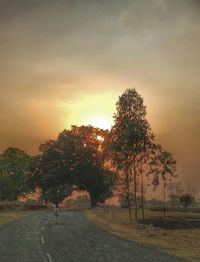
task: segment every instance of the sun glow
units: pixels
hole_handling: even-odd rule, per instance
[[[92,116],[87,118],[87,117],[83,120],[83,124],[86,125],[91,125],[98,128],[105,129],[109,129],[111,128],[111,124],[112,124],[109,120],[109,119],[103,116],[98,116],[99,115],[95,116]]]
[[[104,129],[110,129],[113,124],[113,115],[115,108],[115,99],[113,94],[107,94],[107,96],[106,96],[102,94],[98,94],[94,95],[95,94],[91,95],[86,95],[81,97],[69,105],[67,105],[67,108],[72,112],[71,117],[68,118],[68,123],[69,125],[74,124],[79,126],[82,125],[91,125],[98,128]]]
[[[98,141],[104,141],[104,138],[102,136],[98,135],[97,138]]]

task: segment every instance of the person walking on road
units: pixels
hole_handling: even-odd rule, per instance
[[[55,206],[54,211],[53,213],[55,217],[55,223],[58,224],[58,217],[59,217],[61,213],[61,208],[60,210],[57,206],[56,208]]]

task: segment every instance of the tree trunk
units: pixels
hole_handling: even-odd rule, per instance
[[[126,190],[127,192],[127,201],[129,213],[130,224],[132,221],[132,213],[131,208],[130,193],[130,188],[129,177],[128,170],[126,170],[125,173]]]
[[[164,178],[163,181],[163,201],[164,199],[163,206],[164,220],[164,235],[166,232],[165,233],[166,227],[166,184]]]
[[[97,201],[93,194],[89,192],[90,198],[91,208],[92,208],[96,207],[97,203]]]
[[[134,196],[135,212],[135,221],[137,224],[138,220],[138,213],[137,198],[137,180],[136,169],[135,156],[133,160],[134,172]]]
[[[163,195],[164,201],[163,205],[164,219],[166,216],[166,186],[164,181],[163,190]]]
[[[141,191],[142,201],[141,205],[142,211],[143,227],[145,227],[145,221],[144,206],[144,184],[143,177],[142,162],[141,165],[141,169],[140,167],[141,175]]]

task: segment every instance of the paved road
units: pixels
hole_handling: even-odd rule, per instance
[[[52,214],[48,212],[44,212],[20,219],[6,227],[0,228],[0,262],[73,262],[77,261],[84,262],[126,262],[130,261],[139,262],[180,262],[184,260],[168,256],[158,251],[149,248],[143,247],[110,234],[102,230],[87,220],[81,211],[66,211],[60,216],[58,225],[55,224]]]

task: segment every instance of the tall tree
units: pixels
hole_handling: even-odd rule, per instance
[[[132,187],[131,188],[132,182],[132,177],[128,169],[127,170],[123,170],[122,173],[119,169],[118,173],[117,182],[117,190],[119,198],[121,203],[121,207],[128,207],[129,215],[129,219],[131,223],[132,219],[132,211],[133,201],[134,199]]]
[[[145,193],[144,176],[144,166],[146,163],[146,161],[147,155],[145,155],[141,153],[138,159],[137,168],[139,172],[140,177],[140,181],[139,183],[140,187],[141,199],[142,218],[143,222],[143,226],[145,227],[145,221],[144,204],[144,197],[145,199],[144,195]]]
[[[130,176],[131,176],[134,184],[134,197],[135,217],[136,223],[138,218],[137,209],[137,199],[138,183],[136,163],[138,155],[146,151],[149,146],[152,142],[153,137],[150,126],[146,118],[146,107],[143,103],[143,99],[138,93],[135,89],[127,89],[119,98],[118,102],[116,103],[116,107],[117,111],[114,116],[114,125],[111,131],[111,147],[113,163],[118,169],[123,170],[125,176],[129,176],[128,180],[131,180]],[[129,190],[127,187],[127,193]]]
[[[137,170],[139,174],[139,185],[141,197],[141,203],[142,215],[143,225],[145,228],[145,211],[144,207],[146,187],[145,188],[146,182],[145,176],[146,177],[148,181],[149,173],[149,168],[152,157],[153,154],[155,149],[155,145],[152,138],[151,142],[145,150],[138,155],[137,160]]]

